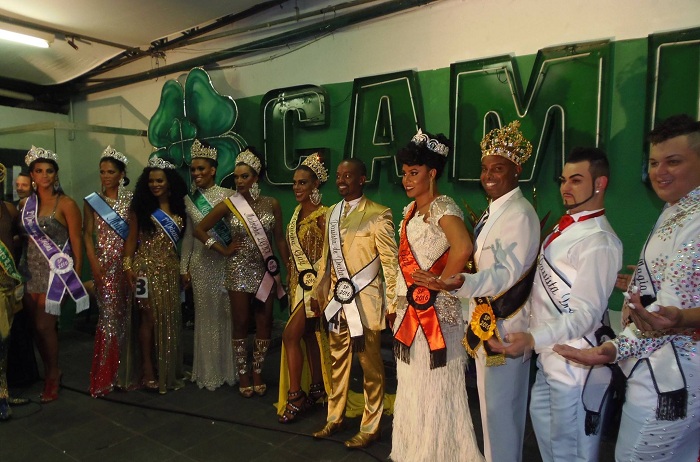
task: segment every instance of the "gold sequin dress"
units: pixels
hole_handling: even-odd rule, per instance
[[[299,244],[310,262],[317,268],[317,263],[322,255],[324,236],[324,229],[319,226],[319,218],[324,217],[327,212],[328,208],[321,205],[319,208],[303,219],[297,222]],[[290,256],[289,266],[289,294],[291,313],[287,325],[296,316],[316,317],[309,307],[305,306],[303,299],[303,290],[298,283],[298,272],[292,256]],[[289,373],[285,348],[282,344],[280,371],[279,397],[277,404],[278,415],[283,415],[286,406],[287,394],[289,387]],[[318,330],[316,336],[319,345],[323,376],[326,391],[330,390],[330,358],[327,335],[323,330]],[[307,358],[304,339],[301,340],[304,360],[302,372],[302,389],[307,393],[311,380],[311,373]],[[300,205],[294,210],[294,216],[298,216]],[[287,232],[287,241],[289,241],[290,228]],[[321,328],[324,323],[320,323]]]
[[[101,281],[95,281],[95,289],[99,312],[99,317],[96,332],[92,368],[90,374],[90,392],[92,396],[102,396],[110,392],[115,385],[127,389],[136,384],[139,372],[134,362],[135,355],[134,348],[137,336],[132,323],[132,297],[128,282],[123,269],[123,251],[125,240],[120,237],[109,224],[93,211],[94,231],[93,239],[96,256],[102,269],[103,276]],[[122,190],[116,199],[102,197],[113,210],[124,220],[128,220],[129,208],[132,197],[132,191]]]
[[[191,274],[195,309],[194,344],[194,356],[192,372],[192,380],[201,388],[213,390],[225,383],[232,385],[236,383],[237,377],[234,365],[231,341],[231,319],[229,298],[224,288],[227,258],[207,248],[198,240],[193,237],[192,232],[204,216],[188,196],[185,200],[188,221],[182,245],[182,255],[180,267],[180,274]],[[215,185],[205,190],[199,190],[213,207],[235,192]]]
[[[258,289],[266,271],[263,258],[256,244],[247,231],[244,224],[232,212],[228,216],[232,239],[242,239],[243,246],[230,257],[227,264],[226,277],[226,290],[255,294]],[[275,224],[275,220],[271,197],[261,196],[250,205],[262,224],[270,244],[274,241],[272,234]]]
[[[155,320],[154,333],[154,343],[157,360],[157,372],[160,392],[164,393],[169,389],[183,388],[183,357],[181,343],[182,318],[179,277],[179,260],[177,252],[170,239],[153,217],[156,230],[151,233],[139,232],[139,246],[134,256],[133,267],[136,277],[146,277],[148,281],[148,299],[137,299],[138,309],[151,309]],[[179,216],[170,216],[182,228],[183,222]]]

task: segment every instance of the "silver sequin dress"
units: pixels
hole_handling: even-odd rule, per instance
[[[435,306],[447,350],[447,363],[445,367],[430,368],[430,351],[424,332],[419,328],[410,349],[410,363],[397,360],[397,390],[394,408],[391,460],[400,462],[441,461],[483,461],[475,436],[468,404],[465,380],[466,351],[461,343],[464,333],[460,300],[444,291],[438,294]],[[438,222],[445,215],[452,215],[463,219],[463,214],[454,201],[446,196],[439,196],[431,203],[427,222],[424,215],[416,213],[406,226],[406,234],[414,255],[420,267],[427,270],[449,248],[449,244]],[[407,309],[407,287],[400,270],[397,282],[397,293],[399,300],[394,330],[400,326]],[[404,210],[404,216],[410,207],[410,203]]]
[[[162,394],[169,389],[178,389],[184,386],[183,377],[182,322],[179,271],[179,257],[171,240],[152,217],[156,231],[149,233],[139,231],[139,245],[134,256],[133,267],[136,277],[146,277],[148,281],[148,299],[137,298],[138,309],[152,309],[155,323],[154,330],[154,341],[159,389]],[[178,216],[170,216],[182,228],[182,219]]]
[[[201,388],[213,390],[225,383],[232,385],[238,381],[233,361],[233,352],[231,342],[231,319],[229,298],[224,288],[224,283],[227,259],[213,250],[208,249],[198,240],[193,237],[192,233],[204,216],[188,196],[185,200],[187,211],[187,224],[185,236],[183,238],[180,274],[191,274],[195,309],[194,352],[192,379]],[[235,192],[215,185],[205,190],[199,190],[207,199],[210,204],[214,206]]]
[[[242,239],[244,245],[240,250],[235,252],[228,262],[226,273],[226,290],[242,292],[255,294],[257,291],[266,271],[262,255],[255,243],[248,233],[244,225],[232,212],[229,216],[229,225],[233,239]],[[270,243],[273,242],[272,232],[275,225],[275,220],[271,197],[261,196],[250,204],[253,210],[261,222]]]
[[[137,337],[132,327],[132,300],[130,288],[123,270],[123,252],[125,240],[120,237],[109,224],[93,211],[94,229],[93,241],[96,255],[103,273],[102,281],[95,281],[95,289],[99,312],[99,317],[95,335],[95,341],[92,368],[90,374],[90,392],[92,396],[102,396],[110,392],[116,384],[125,389],[131,388],[137,382],[139,371],[134,362],[135,353],[134,348]],[[128,220],[129,206],[133,195],[131,191],[123,190],[119,194],[117,199],[102,197],[112,209],[124,220]]]

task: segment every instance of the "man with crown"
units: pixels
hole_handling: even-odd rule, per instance
[[[396,292],[398,252],[391,209],[370,200],[362,194],[366,176],[366,168],[363,162],[355,157],[342,160],[337,169],[336,184],[342,200],[330,209],[326,217],[326,229],[317,280],[312,288],[313,298],[311,305],[315,306],[314,300],[323,308],[326,319],[330,322],[329,331],[330,352],[332,361],[331,391],[328,398],[327,422],[323,429],[312,435],[317,438],[329,437],[342,429],[350,382],[350,372],[353,356],[357,355],[363,371],[365,405],[359,432],[344,444],[349,448],[364,448],[380,437],[379,425],[383,409],[384,387],[384,366],[380,353],[380,333],[384,327],[385,299],[387,317],[396,312]]]
[[[441,289],[454,290],[457,297],[470,299],[466,334],[463,342],[469,353],[476,358],[478,387],[484,440],[484,455],[488,462],[521,462],[529,382],[529,355],[505,356],[492,351],[489,341],[494,336],[502,339],[507,333],[524,331],[528,324],[528,311],[524,308],[532,282],[534,262],[538,251],[540,226],[536,211],[523,195],[518,185],[522,165],[531,155],[532,147],[519,130],[519,122],[515,121],[504,127],[490,131],[481,141],[481,183],[491,202],[474,229],[474,260],[477,272],[473,274],[458,274],[444,280],[436,280]]]
[[[609,163],[604,152],[596,148],[573,148],[560,176],[560,192],[567,212],[543,243],[538,259],[536,274],[528,305],[531,326],[527,332],[510,332],[503,339],[505,345],[494,346],[494,351],[514,356],[533,349],[538,353],[536,381],[531,392],[530,414],[543,461],[594,461],[598,460],[601,418],[612,374],[606,366],[587,367],[565,359],[551,350],[555,344],[564,343],[578,348],[596,345],[614,336],[609,326],[607,304],[622,263],[622,245],[605,216],[604,200],[609,178]]]

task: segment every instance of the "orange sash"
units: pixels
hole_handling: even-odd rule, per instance
[[[446,346],[434,305],[438,292],[415,284],[412,275],[420,267],[412,251],[406,235],[406,226],[415,213],[416,207],[415,203],[405,216],[400,233],[400,240],[398,256],[401,270],[408,289],[407,293],[408,307],[400,325],[395,334],[394,351],[396,358],[408,363],[410,356],[410,348],[420,325],[424,333],[430,349],[431,361],[431,369],[446,366]],[[449,249],[439,259],[434,262],[429,271],[439,276],[445,268],[449,253]]]

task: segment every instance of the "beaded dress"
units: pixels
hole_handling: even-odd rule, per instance
[[[325,229],[319,227],[318,220],[326,215],[328,207],[321,206],[306,217],[297,222],[298,227],[297,234],[301,248],[314,268],[318,269],[318,261],[322,256]],[[289,265],[290,271],[288,275],[291,313],[287,325],[296,316],[304,316],[308,318],[318,318],[309,307],[305,306],[303,298],[305,293],[298,283],[299,274],[295,264],[293,256],[290,256]],[[322,330],[323,323],[319,323],[316,335],[319,347],[322,366],[323,378],[326,390],[330,390],[330,360],[327,335]],[[289,386],[289,378],[286,351],[283,344],[281,353],[279,398],[277,404],[277,410],[279,415],[283,414],[286,407],[287,393]],[[301,388],[307,393],[311,382],[311,374],[307,358],[304,339],[301,338],[303,359]],[[294,212],[295,218],[299,214],[301,206],[297,206]],[[291,230],[287,229],[287,239],[288,243]]]
[[[178,389],[183,387],[183,356],[181,344],[182,319],[179,274],[179,258],[173,243],[152,216],[151,218],[156,230],[152,232],[139,231],[139,246],[134,256],[133,269],[137,277],[146,277],[148,281],[148,299],[137,299],[138,309],[152,309],[155,323],[154,330],[154,340],[159,390],[163,394],[169,389]],[[183,223],[180,216],[170,216],[181,229]]]
[[[447,365],[430,369],[430,349],[422,329],[418,329],[409,351],[408,363],[397,359],[397,390],[394,408],[391,461],[484,461],[476,441],[467,399],[465,380],[466,352],[461,343],[464,333],[461,305],[459,299],[442,290],[438,295],[434,304],[447,351]],[[406,225],[406,235],[417,262],[421,268],[428,269],[450,246],[438,222],[445,215],[452,215],[463,219],[463,214],[454,201],[446,196],[438,196],[430,205],[428,218],[417,212]],[[407,285],[400,270],[397,285],[398,304],[394,330],[398,329],[407,311]],[[411,207],[410,203],[404,210],[404,216]]]
[[[9,397],[8,391],[7,376],[8,355],[10,344],[10,332],[15,312],[22,308],[21,301],[15,297],[14,290],[19,282],[8,275],[6,271],[0,269],[0,399],[5,399]],[[0,239],[9,251],[13,251],[13,241],[12,218],[4,202],[0,200]]]
[[[204,217],[189,197],[185,199],[187,214],[187,230],[183,238],[180,274],[191,274],[195,311],[194,344],[194,356],[192,372],[192,380],[201,388],[213,390],[225,383],[232,385],[236,383],[237,377],[234,365],[231,341],[231,316],[229,299],[224,287],[224,283],[227,258],[207,248],[198,240],[193,237],[192,233],[196,226]],[[213,207],[235,192],[215,185],[205,190],[199,190]]]
[[[231,256],[228,260],[226,272],[226,289],[230,291],[242,292],[255,294],[260,286],[266,271],[262,255],[256,244],[246,229],[245,225],[231,212],[228,217],[232,240],[242,240],[242,247]],[[249,204],[260,221],[266,233],[269,243],[273,242],[272,232],[275,225],[275,220],[271,197],[261,196]]]
[[[123,252],[125,240],[120,237],[109,224],[93,211],[94,231],[93,241],[97,258],[101,267],[103,276],[101,281],[95,281],[95,289],[99,312],[99,317],[95,335],[94,355],[90,377],[90,392],[92,396],[102,396],[110,392],[115,385],[125,389],[131,388],[137,381],[138,368],[134,364],[134,347],[137,336],[132,323],[132,297],[128,282],[123,269]],[[120,190],[117,199],[102,196],[108,205],[124,220],[128,220],[129,206],[133,195],[131,191]]]
[[[616,360],[628,376],[625,401],[616,449],[616,460],[625,461],[650,460],[670,461],[681,460],[694,461],[700,450],[700,331],[691,329],[666,335],[662,331],[643,335],[631,323],[614,341],[618,352]],[[645,245],[632,281],[640,290],[642,295],[654,295],[661,306],[674,306],[684,309],[700,306],[700,186],[673,204],[665,207]],[[678,407],[685,412],[685,416],[658,418],[659,413],[669,412],[663,406],[657,391],[668,390],[665,383],[669,377],[677,376],[678,369],[682,373],[687,392],[687,402]]]
[[[24,251],[26,258],[21,263],[20,272],[26,280],[25,287],[26,293],[31,293],[46,294],[48,291],[48,284],[51,273],[47,259],[41,252],[31,238],[27,235],[22,221],[22,226],[24,241]],[[45,234],[58,246],[62,249],[69,238],[68,229],[54,217],[60,198],[59,196],[56,200],[52,213],[47,216],[39,216],[38,221],[39,225]]]

